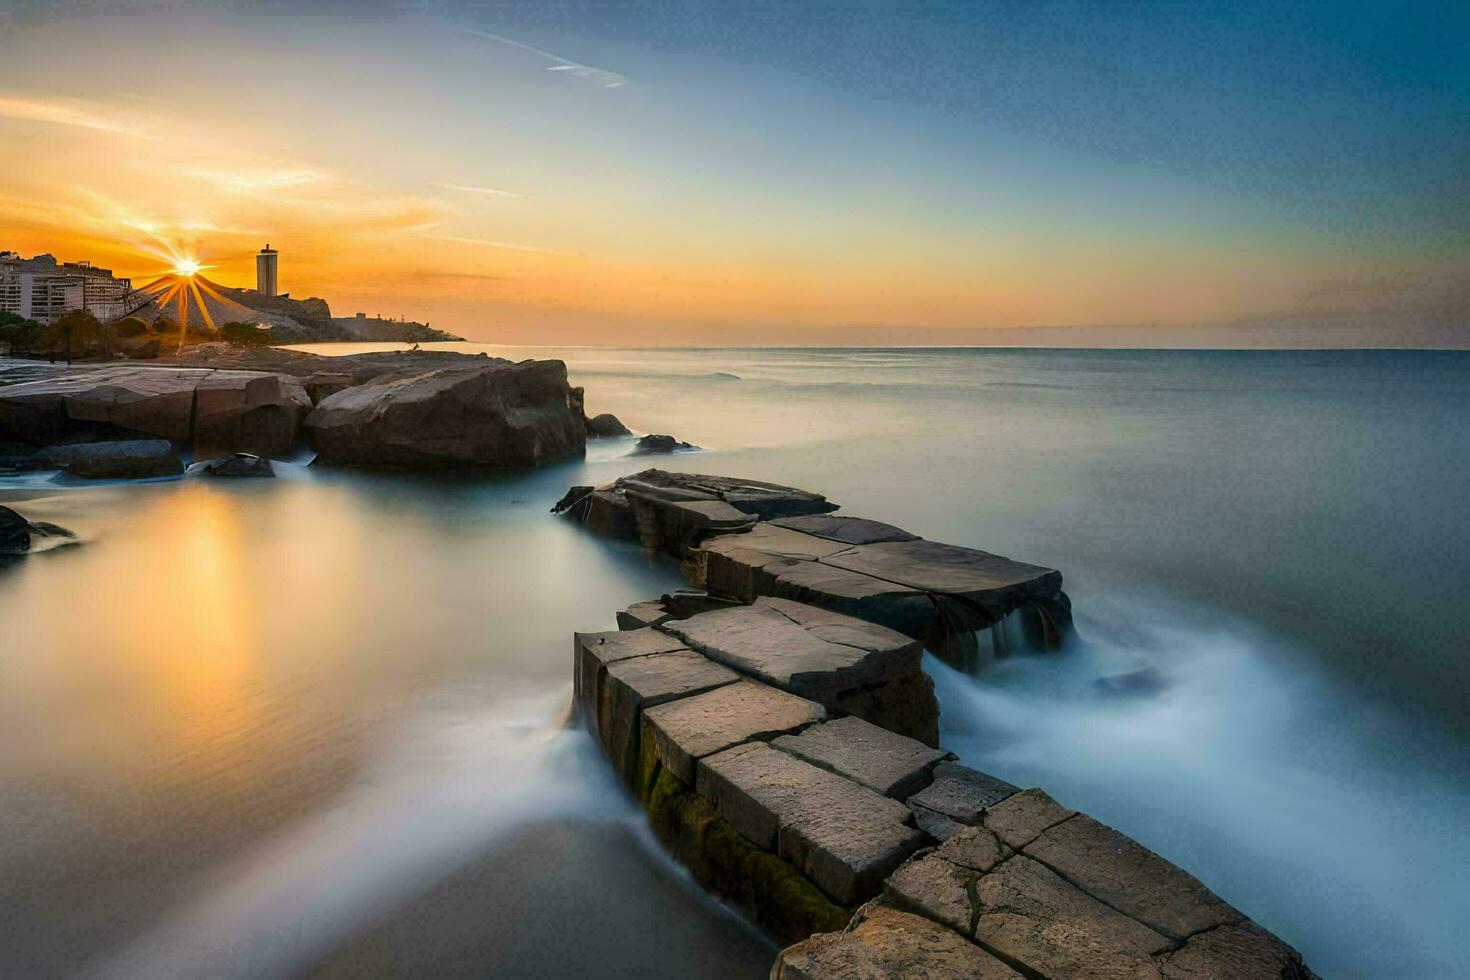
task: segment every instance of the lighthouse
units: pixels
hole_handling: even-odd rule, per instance
[[[257,254],[257,291],[263,295],[274,296],[278,294],[277,264],[279,253],[268,244]]]

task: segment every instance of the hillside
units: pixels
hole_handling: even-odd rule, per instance
[[[151,288],[156,297],[131,315],[150,321],[162,316],[179,323],[186,315],[192,324],[209,323],[216,327],[226,322],[237,321],[269,324],[276,343],[302,343],[340,341],[379,341],[412,342],[452,341],[464,339],[421,323],[393,321],[364,316],[334,317],[326,300],[319,298],[293,299],[288,295],[267,296],[254,290],[225,287],[196,274],[191,281],[171,276]]]

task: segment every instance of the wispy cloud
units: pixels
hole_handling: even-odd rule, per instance
[[[266,234],[262,230],[245,227],[223,226],[207,221],[195,220],[182,222],[176,226],[179,230],[192,233],[211,234],[237,236],[260,236]]]
[[[511,46],[554,63],[545,70],[567,73],[576,77],[585,78],[605,88],[617,88],[628,83],[627,77],[617,73],[582,64],[502,35],[471,29],[465,29],[467,34]]]
[[[198,170],[194,169],[184,171],[185,175],[211,183],[224,190],[242,194],[254,194],[314,183],[325,179],[328,175],[318,171],[302,168],[240,171]]]
[[[558,250],[539,246],[469,237],[442,235],[425,235],[430,239],[455,243],[521,251],[552,254],[569,254]]]
[[[480,186],[445,183],[433,183],[432,186],[445,190],[478,195],[508,197],[521,197],[517,193],[495,188]]]
[[[40,122],[75,127],[127,136],[152,141],[157,137],[129,125],[118,118],[104,106],[79,100],[61,99],[39,99],[0,95],[0,117],[18,120]]]

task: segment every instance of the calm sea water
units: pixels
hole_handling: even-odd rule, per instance
[[[679,584],[673,566],[584,534],[545,513],[569,483],[600,483],[651,464],[615,440],[592,444],[586,459],[499,479],[350,474],[289,466],[273,483],[0,484],[0,501],[79,530],[84,546],[38,555],[0,574],[0,973],[110,976],[473,973],[513,976],[763,976],[774,950],[664,860],[584,736],[564,730],[572,630],[612,628],[615,609]],[[1298,947],[1324,976],[1470,975],[1460,932],[1470,901],[1470,656],[1470,521],[1470,356],[1411,352],[1254,353],[979,350],[699,351],[486,348],[505,357],[564,357],[592,412],[613,411],[638,431],[668,432],[708,450],[655,463],[817,488],[857,514],[1064,570],[1082,640],[1064,655],[1011,657],[974,679],[931,662],[941,693],[944,742],[968,762],[1092,812],[1181,864]],[[1096,679],[1148,666],[1163,683],[1153,696],[1105,697]]]

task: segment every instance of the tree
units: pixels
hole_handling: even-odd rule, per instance
[[[6,312],[0,312],[0,344],[8,344],[11,354],[32,353],[39,348],[43,332],[43,325],[36,321]]]
[[[272,341],[271,331],[268,325],[236,321],[224,323],[220,329],[223,339],[233,347],[269,346]]]
[[[129,338],[139,336],[148,332],[149,328],[145,322],[135,317],[128,317],[116,322],[115,327],[118,336],[122,338]]]
[[[65,351],[68,360],[77,356],[86,356],[90,348],[103,348],[103,336],[102,325],[96,317],[85,311],[79,310],[67,313],[53,323],[52,327],[60,349]]]

